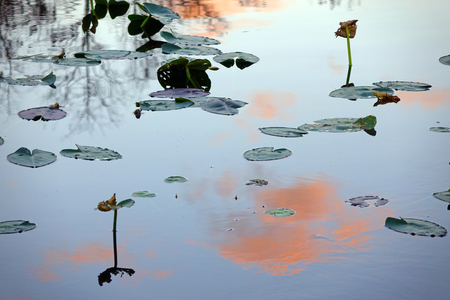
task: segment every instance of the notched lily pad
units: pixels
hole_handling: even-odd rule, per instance
[[[375,92],[380,93],[394,94],[394,90],[388,88],[384,88],[376,86],[354,86],[352,87],[347,87],[338,89],[330,92],[329,96],[337,98],[342,98],[355,100],[356,99],[368,99],[377,97],[374,94]]]
[[[34,168],[41,167],[53,163],[57,158],[55,154],[51,152],[35,149],[31,153],[27,148],[23,147],[17,150],[16,152],[12,153],[7,156],[7,160],[15,164],[22,166]]]
[[[241,52],[230,52],[228,53],[223,53],[213,57],[213,60],[219,63],[228,68],[232,67],[236,60],[236,66],[241,70],[250,66],[259,61],[259,58],[253,54]]]
[[[265,211],[264,214],[269,214],[274,216],[275,217],[286,217],[293,216],[295,213],[295,211],[287,208],[279,208],[277,209],[273,209]]]
[[[245,184],[247,185],[264,186],[269,184],[269,182],[265,180],[261,179],[251,179],[253,180],[248,180],[250,181]]]
[[[151,93],[150,95],[151,97],[172,98],[178,98],[197,97],[202,97],[206,96],[210,94],[210,92],[205,92],[204,90],[195,88],[175,88],[173,89],[168,89]]]
[[[368,195],[370,196],[361,196],[352,198],[344,202],[347,202],[351,204],[351,206],[357,206],[361,208],[369,207],[371,202],[376,207],[382,206],[387,204],[389,202],[388,200],[384,198],[379,198],[378,196],[374,196]]]
[[[148,198],[155,197],[156,197],[156,194],[154,193],[150,193],[147,191],[137,191],[139,192],[134,192],[132,193],[132,197]]]
[[[388,217],[385,222],[386,227],[395,231],[407,234],[422,236],[439,237],[443,237],[447,234],[447,230],[443,227],[435,223],[429,221],[410,218],[401,218],[397,219],[397,218]]]
[[[392,89],[396,91],[424,91],[429,90],[432,86],[428,84],[424,83],[407,81],[380,81],[372,84],[375,85],[379,87],[384,88]]]
[[[60,153],[64,156],[70,158],[89,160],[92,161],[97,159],[103,161],[107,161],[116,160],[122,158],[121,154],[112,150],[105,148],[96,147],[90,146],[81,146],[76,144],[77,149],[63,149]]]
[[[439,192],[437,192],[433,193],[433,196],[438,199],[446,202],[450,202],[450,190],[447,191]]]
[[[450,128],[448,127],[430,127],[429,130],[435,132],[450,132]]]
[[[240,108],[249,103],[247,103],[243,101],[238,100],[234,100],[227,98],[213,98],[210,100],[205,102],[201,102],[199,105],[202,109],[211,113],[212,113],[231,116],[239,113],[238,108]]]
[[[188,180],[184,177],[180,176],[170,176],[165,179],[164,178],[164,182],[169,183],[175,183],[175,182],[179,183],[183,183],[187,181]]]
[[[264,128],[259,128],[260,131],[265,134],[273,136],[284,137],[302,137],[303,135],[309,133],[305,130],[302,130],[297,128],[283,127],[262,127]]]
[[[80,52],[74,54],[76,58],[83,58],[91,60],[122,60],[127,59],[131,60],[136,59],[143,58],[151,56],[151,54],[147,53],[131,51],[123,50],[88,50],[90,51]]]
[[[266,161],[282,159],[290,156],[293,153],[289,150],[284,148],[276,149],[274,149],[274,147],[259,147],[261,148],[257,148],[250,150],[247,151],[243,153],[244,158],[250,161]]]
[[[176,110],[186,108],[191,106],[195,104],[187,99],[181,98],[180,99],[170,100],[149,100],[138,102],[137,101],[136,106],[145,111],[165,111]]]
[[[57,88],[54,84],[56,80],[56,76],[52,72],[46,76],[40,75],[27,76],[23,78],[20,78],[2,77],[0,73],[0,82],[3,81],[9,84],[10,85],[33,86],[37,86],[41,85],[45,86],[47,85],[53,88]]]
[[[208,37],[189,35],[184,35],[178,34],[171,32],[165,31],[161,31],[160,34],[166,41],[172,44],[182,45],[189,46],[212,45],[219,45],[220,43],[219,41]]]
[[[310,124],[304,124],[297,127],[298,129],[307,131],[328,132],[356,132],[362,130],[361,126],[354,123],[360,119],[356,118],[327,118],[325,119],[317,120]]]
[[[173,44],[167,43],[162,45],[162,52],[165,54],[172,54],[197,56],[206,55],[215,55],[223,53],[218,49],[210,47],[204,46],[181,46],[181,47]]]
[[[450,65],[450,55],[445,55],[447,56],[443,56],[439,58],[439,62],[445,65]]]
[[[21,233],[25,231],[29,231],[36,228],[36,224],[32,223],[28,221],[20,220],[11,220],[13,221],[8,221],[0,222],[0,234],[4,234]]]
[[[57,103],[55,104],[50,106],[44,107],[32,108],[25,110],[20,111],[18,114],[22,119],[37,121],[40,120],[44,121],[57,120],[64,118],[67,114],[66,112],[60,109],[59,108],[59,104]]]

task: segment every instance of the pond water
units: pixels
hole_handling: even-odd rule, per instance
[[[137,102],[151,99],[149,94],[163,89],[157,79],[157,71],[163,62],[180,56],[162,54],[160,47],[146,52],[153,55],[135,60],[103,60],[99,66],[77,67],[17,60],[13,58],[38,54],[57,56],[64,50],[67,58],[85,50],[136,50],[148,40],[127,34],[127,16],[100,19],[95,34],[82,32],[81,21],[90,11],[89,1],[30,0],[26,2],[3,1],[0,7],[0,69],[4,77],[19,78],[26,76],[56,74],[56,90],[47,86],[15,86],[0,81],[0,136],[5,141],[0,147],[0,190],[0,221],[25,220],[38,225],[33,231],[0,235],[2,248],[0,284],[0,299],[245,299],[448,299],[450,288],[448,284],[449,237],[412,236],[385,228],[386,217],[425,219],[450,229],[448,203],[436,199],[432,194],[450,189],[450,133],[430,132],[429,127],[450,127],[450,67],[440,63],[438,58],[450,54],[450,1],[364,1],[269,0],[265,1],[153,1],[174,11],[182,17],[163,27],[181,34],[207,36],[222,42],[214,46],[224,52],[240,51],[257,55],[261,60],[244,70],[224,67],[205,54],[191,58],[208,58],[219,71],[206,70],[211,82],[210,95],[248,102],[234,117],[214,114],[197,107],[168,111],[144,111],[138,120],[133,113]],[[340,22],[358,19],[356,37],[351,40],[352,68],[349,81],[360,87],[380,81],[414,81],[433,85],[429,91],[415,92],[397,91],[400,102],[374,106],[376,99],[351,100],[329,97],[330,92],[346,84],[348,64],[346,39],[334,36]],[[375,137],[362,131],[345,133],[311,132],[299,138],[281,138],[260,133],[259,127],[294,127],[325,118],[358,118],[372,115],[377,117]],[[133,198],[134,206],[118,210],[117,227],[118,267],[134,269],[134,275],[112,276],[112,281],[99,286],[98,275],[114,265],[112,228],[114,213],[94,210],[99,202],[107,200],[115,193],[118,200]],[[10,163],[5,157],[22,147],[55,152],[57,161],[41,168],[29,168]],[[112,149],[123,155],[118,161],[94,161],[66,158],[59,153],[64,149],[76,149],[75,144]],[[58,121],[25,121],[18,116],[18,111],[59,103],[68,116]],[[245,151],[261,147],[287,148],[293,155],[275,161],[248,161],[242,156]],[[374,195],[390,200],[385,206],[360,208],[345,201],[363,195]],[[294,216],[278,218],[263,212],[280,207],[295,210]],[[157,194],[154,198],[139,198],[130,196],[138,190]],[[189,180],[183,183],[165,183],[168,176],[183,176]],[[265,186],[245,185],[252,179],[268,180]],[[141,12],[133,0],[126,15]],[[157,33],[153,39],[164,41]]]

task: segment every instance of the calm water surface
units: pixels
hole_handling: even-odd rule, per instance
[[[418,237],[394,232],[383,226],[387,216],[426,219],[450,229],[448,204],[433,197],[432,193],[449,189],[450,134],[428,131],[431,126],[450,126],[450,67],[439,63],[438,58],[450,54],[450,1],[315,1],[311,0],[223,1],[157,1],[180,14],[182,18],[165,27],[181,33],[208,36],[220,40],[222,52],[242,51],[258,55],[260,62],[244,70],[220,67],[218,72],[208,71],[212,83],[211,96],[222,96],[250,103],[232,117],[208,113],[198,108],[164,112],[144,112],[140,120],[134,117],[135,102],[150,99],[148,94],[162,89],[155,72],[168,57],[155,48],[149,58],[131,61],[104,61],[97,67],[79,68],[12,60],[20,56],[38,54],[59,54],[64,47],[67,57],[86,49],[137,50],[145,41],[127,34],[128,18],[101,19],[96,34],[83,35],[80,21],[90,11],[86,1],[2,1],[0,7],[0,69],[5,77],[56,74],[56,88],[12,86],[0,81],[0,135],[6,142],[0,146],[1,221],[22,219],[38,224],[36,229],[19,234],[1,235],[0,299],[440,299],[449,299],[449,238]],[[350,81],[359,86],[383,80],[423,81],[434,86],[427,92],[397,92],[401,102],[373,107],[375,99],[351,101],[328,97],[329,92],[344,85],[347,77],[347,51],[345,39],[333,37],[340,22],[358,18],[357,36],[351,41],[353,64]],[[313,132],[301,138],[281,138],[260,134],[259,127],[278,126],[294,127],[323,118],[369,116],[377,116],[376,137],[363,132],[339,134]],[[97,275],[114,264],[111,229],[114,214],[94,210],[98,202],[109,199],[115,192],[120,201],[143,189],[157,194],[156,198],[134,198],[136,205],[118,211],[118,267],[135,269],[135,275],[112,276],[112,282],[99,287]],[[6,156],[21,147],[51,151],[59,156],[55,163],[34,170],[7,162]],[[75,148],[75,144],[108,148],[121,152],[123,159],[107,162],[74,160],[60,156],[60,150]],[[69,115],[60,121],[36,122],[22,120],[16,113],[27,108],[51,105],[58,102]],[[241,154],[256,147],[288,148],[294,155],[279,161],[249,162]],[[378,195],[391,201],[385,207],[352,208],[345,200],[362,195]],[[264,210],[283,207],[297,211],[293,217],[277,218],[264,214]],[[189,180],[181,184],[166,184],[165,177],[181,174]],[[267,179],[270,185],[262,187],[244,185],[249,179]],[[129,13],[140,11],[132,2]]]

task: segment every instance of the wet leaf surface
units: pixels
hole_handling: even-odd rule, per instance
[[[428,84],[424,83],[407,81],[380,81],[372,84],[380,87],[385,88],[392,89],[396,91],[424,91],[429,90],[432,86]]]
[[[188,35],[177,34],[172,32],[173,33],[166,31],[161,31],[160,34],[166,41],[172,44],[189,46],[212,45],[219,45],[220,43],[219,41],[212,38],[200,36]]]
[[[375,86],[354,86],[352,87],[340,88],[331,92],[330,92],[329,96],[337,98],[354,99],[366,99],[377,98],[374,94],[375,92],[380,93],[394,94],[394,90],[387,88],[383,88]]]
[[[133,51],[119,50],[89,50],[91,51],[79,52],[73,55],[77,58],[84,58],[90,60],[122,60],[126,59],[130,60],[148,57],[153,54]]]
[[[37,121],[40,120],[44,121],[57,120],[64,118],[67,114],[66,112],[60,109],[59,110],[59,105],[56,106],[54,105],[51,106],[34,108],[32,108],[25,110],[20,111],[18,114],[22,119]]]
[[[101,61],[97,60],[93,60],[82,58],[65,58],[57,60],[53,63],[64,66],[79,67],[85,67],[96,66],[101,64]]]
[[[90,146],[84,146],[76,145],[77,149],[63,149],[60,153],[64,156],[70,158],[80,159],[93,161],[94,160],[108,161],[120,159],[122,158],[121,154],[112,150],[105,148],[96,147]]]
[[[358,125],[354,123],[360,119],[356,118],[327,118],[325,119],[317,120],[310,124],[304,124],[297,127],[298,129],[307,131],[330,132],[335,132],[339,133],[344,132],[355,132],[360,131],[363,129]]]
[[[386,227],[395,231],[407,234],[422,236],[439,237],[443,237],[447,234],[447,230],[443,227],[435,223],[429,221],[410,218],[396,218],[388,217],[385,222]]]
[[[286,217],[293,216],[295,213],[295,211],[287,208],[280,208],[276,209],[273,209],[265,211],[264,214],[268,214],[273,215],[273,216],[278,218],[281,217]]]
[[[27,167],[36,168],[44,166],[53,163],[57,158],[55,154],[51,152],[35,149],[31,153],[27,148],[23,147],[17,150],[16,152],[12,153],[7,156],[7,160],[13,163],[18,165]]]
[[[179,15],[168,8],[166,7],[150,3],[144,3],[142,4],[136,3],[143,11],[153,16],[154,16],[171,19],[180,19]]]
[[[13,221],[8,221],[0,222],[0,234],[6,234],[21,233],[25,231],[29,231],[36,228],[36,224],[32,223],[28,221],[20,220],[11,220]]]
[[[260,131],[265,134],[273,136],[282,137],[302,137],[303,135],[309,133],[305,130],[302,130],[297,128],[283,127],[262,127],[264,128],[259,128]]]
[[[181,99],[169,100],[148,100],[135,103],[137,107],[144,111],[165,111],[176,110],[186,108],[192,106],[194,103],[186,99],[182,98]]]
[[[57,88],[54,84],[56,80],[56,76],[52,72],[46,76],[39,75],[27,76],[23,78],[20,78],[2,77],[0,73],[0,82],[4,81],[10,85],[32,86],[47,86],[47,85],[53,88]]]
[[[353,206],[357,206],[361,208],[369,207],[371,202],[376,207],[382,206],[386,205],[389,201],[388,200],[384,198],[380,198],[377,196],[367,195],[369,196],[360,196],[352,198],[344,202],[350,203],[352,207]]]
[[[274,149],[274,147],[259,147],[261,148],[257,148],[250,150],[247,151],[243,153],[244,158],[250,161],[268,161],[282,159],[290,156],[293,153],[289,150],[284,148],[276,149]]]
[[[174,54],[183,55],[194,56],[211,55],[215,55],[223,53],[218,49],[210,47],[204,46],[178,46],[173,44],[167,43],[162,45],[162,52],[165,54]]]
[[[433,193],[433,196],[438,199],[446,202],[450,202],[450,191],[445,191],[441,192],[437,192]]]

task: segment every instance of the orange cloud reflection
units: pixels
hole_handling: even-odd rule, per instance
[[[450,106],[450,88],[436,88],[432,87],[429,91],[421,92],[405,92],[399,91],[395,94],[402,100],[398,103],[403,106],[410,107],[415,103],[419,103],[424,109],[435,109],[441,107],[446,107]]]
[[[277,93],[268,91],[263,93],[256,93],[252,98],[251,103],[245,111],[245,114],[249,117],[257,119],[273,119],[283,121],[289,121],[294,118],[293,109],[295,105],[296,99],[296,95],[288,92],[284,93]]]

